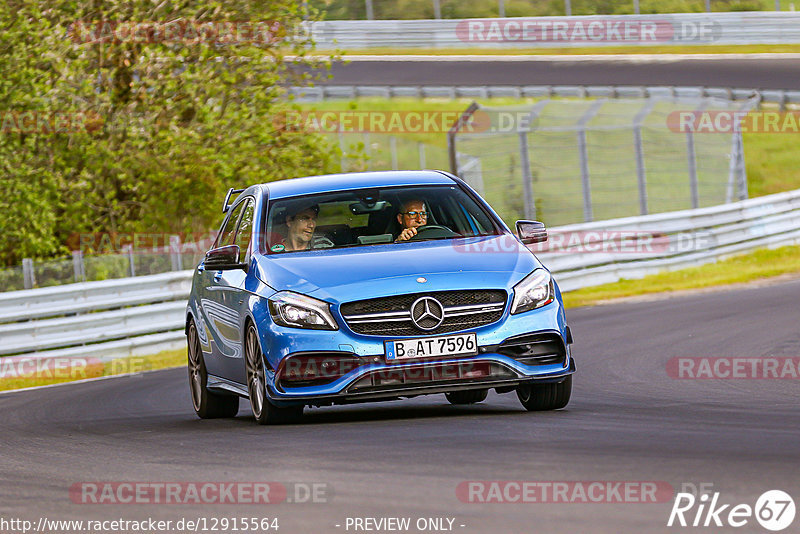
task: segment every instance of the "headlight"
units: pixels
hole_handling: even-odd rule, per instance
[[[288,292],[281,292],[269,298],[269,307],[272,318],[275,323],[282,326],[299,328],[328,330],[337,330],[338,326],[330,311],[329,304],[320,300],[296,293]]]
[[[555,294],[553,281],[551,275],[544,269],[536,269],[516,285],[513,290],[514,294],[511,309],[511,314],[515,314],[539,308],[554,301]]]

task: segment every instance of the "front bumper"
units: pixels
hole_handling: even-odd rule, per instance
[[[266,379],[268,398],[276,405],[308,404],[313,405],[335,404],[395,398],[468,389],[498,388],[511,390],[517,385],[532,381],[560,381],[575,371],[568,344],[569,335],[560,301],[556,301],[539,309],[512,316],[507,310],[498,322],[468,331],[475,333],[479,350],[475,356],[419,360],[389,363],[385,358],[384,341],[394,338],[356,334],[343,325],[338,331],[299,330],[277,326],[267,317],[259,324],[264,352],[267,356],[268,366]],[[350,372],[326,383],[291,387],[281,380],[282,366],[296,356],[316,353],[332,353],[348,355],[360,361]],[[561,348],[560,358],[535,359],[506,349],[509,341],[530,336],[548,337]]]

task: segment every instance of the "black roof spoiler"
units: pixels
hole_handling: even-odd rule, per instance
[[[230,209],[229,201],[232,195],[241,193],[245,191],[245,189],[238,189],[230,188],[227,193],[223,205],[222,212],[227,213]]]

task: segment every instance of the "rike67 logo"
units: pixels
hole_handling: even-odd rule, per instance
[[[720,492],[704,493],[698,496],[694,493],[682,492],[677,494],[666,526],[697,527],[727,527],[740,528],[757,522],[761,527],[770,531],[782,531],[791,525],[795,517],[795,503],[789,494],[780,490],[769,490],[759,496],[753,505],[746,503],[733,504],[724,502],[720,496]]]

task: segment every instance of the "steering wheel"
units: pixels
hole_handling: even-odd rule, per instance
[[[427,225],[417,228],[417,234],[409,239],[409,241],[436,238],[457,236],[458,234],[449,228],[437,225]]]

